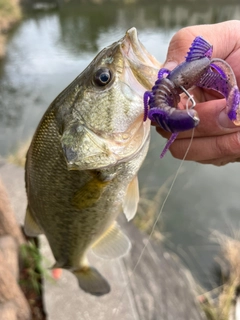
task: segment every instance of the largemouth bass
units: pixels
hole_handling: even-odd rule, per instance
[[[143,122],[143,95],[145,91],[151,89],[158,72],[160,65],[146,50],[138,40],[136,28],[129,29],[123,38],[101,51],[90,64],[50,105],[39,124],[27,153],[26,170],[26,185],[28,204],[25,220],[25,231],[28,236],[46,235],[56,261],[55,267],[68,269],[77,277],[80,287],[85,291],[94,295],[102,295],[110,292],[110,286],[97,270],[89,266],[86,255],[90,247],[97,256],[110,259],[124,256],[130,250],[130,242],[120,229],[116,222],[117,216],[123,211],[129,221],[136,214],[139,197],[137,173],[144,160],[148,150],[150,135],[150,121]]]

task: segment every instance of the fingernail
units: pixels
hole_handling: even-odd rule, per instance
[[[233,122],[229,119],[227,114],[224,108],[220,113],[219,116],[218,121],[221,127],[222,126],[224,128],[230,128],[228,129],[236,128],[236,127]]]
[[[166,61],[163,66],[165,68],[169,70],[172,70],[179,64],[175,61]]]

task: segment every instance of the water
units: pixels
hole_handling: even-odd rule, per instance
[[[104,2],[104,5],[78,1],[64,2],[55,10],[44,11],[28,10],[19,26],[14,29],[9,38],[6,57],[0,64],[0,155],[5,156],[14,151],[20,143],[31,137],[41,117],[49,104],[88,64],[100,49],[123,36],[127,29],[134,26],[138,29],[140,39],[149,51],[160,61],[165,61],[168,44],[173,34],[180,28],[188,25],[204,23],[214,23],[226,20],[240,18],[240,7],[238,0],[229,2],[213,1],[174,1],[146,1]],[[208,239],[212,228],[230,233],[233,227],[239,229],[239,183],[237,175],[239,164],[233,164],[220,168],[212,166],[185,162],[184,172],[180,174],[162,214],[158,228],[165,237],[165,245],[179,254],[185,263],[204,286],[209,287],[213,280],[212,273],[213,257],[218,247]],[[160,161],[159,156],[165,142],[153,129],[151,147],[147,158],[140,172],[140,182],[142,190],[148,190],[147,195],[151,199],[163,183],[176,172],[180,162],[172,158],[170,154]]]

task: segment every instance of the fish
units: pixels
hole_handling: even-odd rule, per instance
[[[137,30],[133,27],[127,31],[124,37],[103,49],[86,68],[50,105],[43,116],[37,128],[26,156],[25,176],[26,190],[28,202],[24,225],[25,233],[29,236],[45,235],[48,241],[56,261],[54,268],[67,269],[75,275],[81,289],[90,294],[100,296],[110,292],[110,286],[107,280],[93,267],[88,264],[87,254],[90,250],[99,257],[105,259],[114,259],[126,255],[131,247],[130,241],[120,228],[116,220],[119,214],[125,213],[127,220],[131,220],[136,214],[139,199],[138,172],[147,154],[150,140],[150,120],[143,121],[144,116],[143,95],[146,90],[150,90],[158,73],[160,64],[146,49],[138,39]]]

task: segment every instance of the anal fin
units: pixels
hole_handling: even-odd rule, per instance
[[[113,259],[118,258],[127,254],[131,247],[131,243],[128,238],[120,229],[116,222],[103,234],[103,235],[98,241],[93,244],[92,249],[93,253],[102,258],[107,259]]]
[[[34,237],[38,236],[39,235],[44,233],[40,226],[38,225],[29,208],[29,205],[26,210],[25,220],[24,223],[24,230],[27,236]]]

